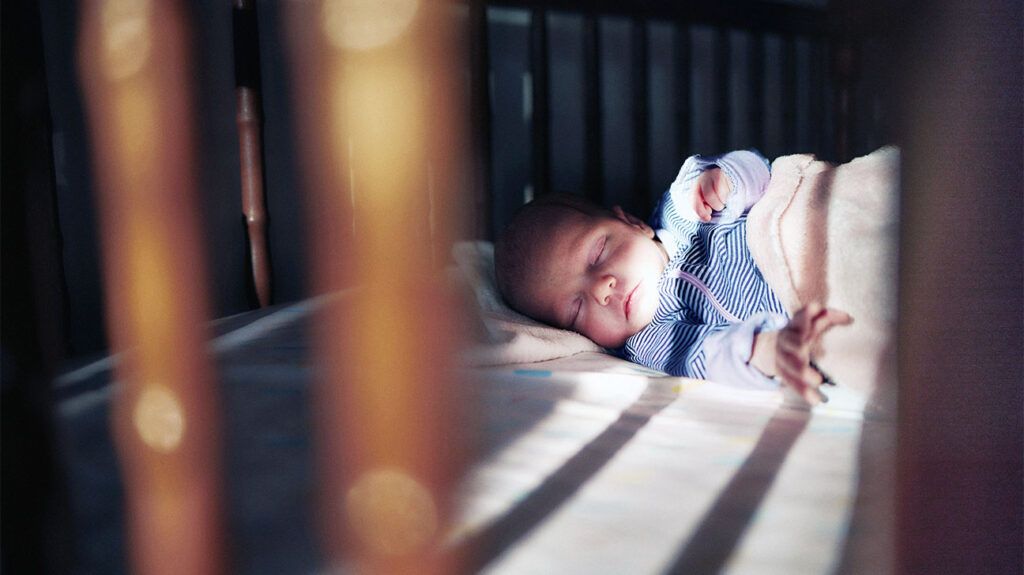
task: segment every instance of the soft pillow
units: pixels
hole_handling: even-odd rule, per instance
[[[489,241],[459,242],[452,248],[458,274],[470,285],[486,334],[463,352],[463,363],[476,366],[497,365],[541,361],[563,357],[586,351],[605,351],[601,347],[582,335],[543,324],[514,311],[505,304],[496,286],[494,267],[494,246]]]

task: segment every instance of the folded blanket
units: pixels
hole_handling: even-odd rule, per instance
[[[895,380],[896,273],[898,238],[899,149],[889,146],[839,166],[816,160],[811,154],[780,157],[773,163],[771,180],[765,196],[748,215],[748,245],[765,278],[791,313],[813,300],[846,311],[856,319],[852,326],[834,328],[823,338],[818,364],[838,382],[870,394],[879,385],[892,386]]]
[[[483,325],[475,342],[462,352],[462,362],[472,366],[486,366],[543,361],[568,356],[587,351],[605,351],[586,337],[570,331],[554,328],[531,319],[510,309],[503,301],[497,289],[494,277],[493,244],[481,241],[473,242],[460,242],[454,246],[453,253],[458,273],[472,289]]]

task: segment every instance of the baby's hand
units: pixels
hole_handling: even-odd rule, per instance
[[[819,403],[825,398],[818,389],[824,380],[823,374],[811,365],[811,351],[826,331],[834,326],[851,324],[853,320],[849,314],[832,308],[825,308],[817,303],[811,303],[797,312],[785,328],[777,334],[775,359],[776,371],[786,384],[802,395],[812,405]]]
[[[693,193],[693,207],[696,214],[702,221],[707,222],[711,220],[713,210],[718,211],[724,210],[731,192],[731,186],[727,175],[719,168],[709,168],[700,174],[695,183]]]

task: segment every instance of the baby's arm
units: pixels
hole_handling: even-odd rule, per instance
[[[756,152],[743,150],[715,156],[703,157],[699,155],[691,156],[684,163],[670,189],[670,194],[684,218],[693,221],[714,221],[725,222],[734,221],[753,206],[763,195],[770,178],[767,161]]]
[[[812,303],[798,311],[782,330],[761,332],[754,338],[754,346],[749,363],[769,377],[776,375],[813,405],[821,402],[823,396],[818,389],[823,381],[823,376],[811,363],[811,351],[825,333],[834,326],[851,324],[853,320],[847,313],[831,308],[825,308],[816,303]]]
[[[780,330],[788,323],[785,315],[769,312],[760,312],[739,323],[706,324],[689,322],[684,318],[650,327],[627,342],[622,354],[629,360],[678,376],[710,379],[739,388],[752,389],[778,389],[779,382],[767,376],[749,363],[755,339],[760,333],[775,330]]]

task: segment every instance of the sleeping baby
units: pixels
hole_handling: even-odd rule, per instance
[[[689,157],[647,223],[616,206],[608,211],[576,196],[546,195],[520,208],[495,245],[495,272],[500,292],[512,309],[557,327],[575,331],[631,361],[672,374],[760,388],[778,387],[780,380],[813,404],[826,400],[819,387],[829,382],[810,357],[823,335],[833,327],[852,323],[849,314],[811,301],[789,313],[758,268],[748,246],[747,212],[764,194],[770,180],[769,164],[753,151],[738,151],[710,157]]]

